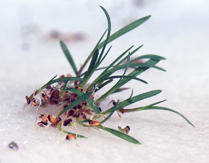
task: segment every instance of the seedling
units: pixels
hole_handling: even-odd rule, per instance
[[[162,90],[154,90],[133,96],[133,91],[128,99],[121,101],[111,100],[111,95],[117,93],[121,93],[127,89],[124,85],[130,81],[133,80],[147,84],[145,80],[138,78],[139,75],[151,68],[157,69],[162,71],[166,71],[162,68],[157,66],[157,63],[166,58],[163,57],[149,54],[130,59],[132,55],[136,53],[142,46],[142,45],[134,49],[134,45],[128,48],[108,65],[104,67],[100,67],[101,64],[110,51],[111,46],[106,50],[107,44],[142,24],[150,18],[150,15],[137,20],[124,27],[111,35],[111,23],[109,15],[105,9],[101,7],[107,18],[108,28],[103,34],[94,48],[80,68],[78,69],[74,61],[72,56],[64,42],[60,41],[61,47],[75,74],[74,76],[69,74],[60,76],[59,78],[54,77],[48,82],[29,96],[26,96],[27,104],[37,108],[40,107],[51,107],[53,106],[61,109],[57,116],[40,114],[42,121],[37,124],[42,127],[50,126],[50,125],[67,134],[66,139],[71,140],[77,138],[86,138],[84,136],[67,131],[64,127],[70,127],[79,125],[83,127],[98,129],[104,130],[120,138],[135,144],[140,144],[140,142],[129,135],[130,128],[128,125],[124,128],[118,127],[118,130],[113,129],[103,126],[103,125],[115,112],[124,114],[131,112],[134,114],[139,111],[146,110],[163,110],[172,112],[177,114],[187,121],[190,125],[194,126],[189,120],[177,111],[164,107],[156,106],[166,100],[163,100],[149,105],[128,109],[125,107],[137,102],[154,96],[160,93]],[[100,102],[105,100],[108,96],[110,100],[107,103],[114,105],[106,110],[104,108],[100,109]],[[95,72],[96,71],[102,72],[92,81],[88,81]],[[99,97],[95,96],[103,87],[103,94]],[[113,80],[119,80],[112,87],[108,87]],[[123,70],[122,75],[114,75],[114,72],[118,71]],[[135,62],[142,59],[147,59],[143,62]],[[126,74],[128,68],[132,71]],[[106,33],[106,39],[102,40],[104,37]],[[61,115],[63,120],[60,119]]]

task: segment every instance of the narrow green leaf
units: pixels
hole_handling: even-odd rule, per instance
[[[139,78],[138,78],[131,76],[123,76],[124,79],[125,78],[129,78],[137,80],[142,82],[146,84],[148,84],[146,81]],[[117,78],[121,78],[122,76],[118,75],[120,76],[112,76],[102,79],[105,80]]]
[[[96,69],[97,70],[106,69],[92,82],[96,84],[98,83],[101,83],[101,78],[102,78],[107,75],[105,75],[107,71],[108,70],[122,57],[134,46],[132,46],[129,48],[118,57],[112,62],[109,66]],[[88,87],[91,88],[93,85],[92,84]]]
[[[159,90],[154,90],[152,91],[146,92],[135,96],[127,99],[119,103],[117,109],[118,110],[127,106],[136,102],[140,101],[144,99],[149,98],[158,94],[163,91]],[[111,108],[101,113],[102,114],[104,115],[108,113],[113,111],[113,107],[111,107]]]
[[[107,31],[106,29],[105,31],[101,37],[100,38],[93,50],[89,55],[82,66],[80,68],[77,74],[77,77],[78,75],[79,77],[82,72],[84,68],[88,62],[90,60],[96,49],[99,49],[97,48],[99,44],[103,38],[105,34]]]
[[[133,22],[122,28],[110,36],[109,41],[108,39],[108,43],[112,41],[126,33],[137,27],[146,21],[152,16],[150,15],[145,17],[144,17]],[[99,48],[103,47],[104,43],[104,41],[98,45],[98,49]]]
[[[130,52],[130,56],[131,56],[143,46],[144,45],[141,45],[135,49],[134,50]],[[127,56],[125,57],[118,62],[117,65],[119,65],[127,59]]]
[[[98,101],[106,97],[112,93],[113,93],[120,88],[120,82],[123,78],[124,77],[129,65],[130,57],[130,53],[128,53],[127,61],[126,66],[126,67],[123,74],[116,84],[105,93],[98,99]]]
[[[172,112],[177,114],[187,121],[191,126],[195,127],[187,118],[180,113],[176,111],[165,107],[155,106],[149,106],[151,107],[146,107],[138,108],[137,111],[148,110],[163,110]]]
[[[105,86],[113,81],[113,79],[109,79],[111,80],[108,80],[105,82],[99,85],[96,86],[99,88],[94,91],[96,92]]]
[[[135,58],[130,61],[133,62],[140,59],[146,59],[159,60],[165,60],[166,58],[156,55],[152,54],[146,54],[148,55],[143,55]]]
[[[92,74],[96,61],[98,57],[99,52],[97,48],[94,53],[91,61],[88,69],[85,74],[84,79],[89,79]],[[83,84],[85,85],[85,84],[87,81]]]
[[[104,127],[102,128],[100,128],[120,138],[132,143],[137,144],[141,144],[139,141],[132,137],[126,134],[116,130],[110,128]]]
[[[131,88],[127,88],[123,87],[122,88],[118,88],[117,90],[112,93],[112,94],[121,92],[125,90],[126,90]]]
[[[134,76],[135,77],[142,73],[148,69],[150,68],[148,67],[139,67],[135,69],[130,73],[129,72],[128,76]],[[125,84],[131,80],[132,79],[126,78],[122,79],[122,80],[119,85],[119,87],[123,86]],[[149,66],[153,65],[153,66],[159,62],[160,61],[154,60],[150,60],[144,63],[151,65]],[[103,96],[103,98],[100,97],[100,99],[98,99],[98,102],[104,98],[105,97],[107,96]]]
[[[63,51],[68,61],[73,69],[73,70],[76,75],[78,71],[77,72],[77,68],[71,54],[70,53],[67,47],[64,43],[65,42],[60,41],[60,44]]]
[[[102,56],[104,51],[109,39],[111,31],[111,22],[110,17],[107,11],[101,6],[99,7],[102,9],[106,16],[108,24],[108,31],[106,40],[102,41],[105,43],[101,46],[102,48],[102,50],[100,54],[99,61]],[[98,49],[100,49],[100,46],[99,48],[100,45],[98,45]]]
[[[56,78],[57,75],[53,77],[53,78],[40,88],[40,90],[41,90],[48,86],[49,84],[50,86],[53,81],[55,77]]]

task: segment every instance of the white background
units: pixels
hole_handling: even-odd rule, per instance
[[[209,78],[208,74],[209,66],[208,46],[209,42],[209,2],[205,0],[198,1],[162,0],[151,0],[137,4],[137,0],[124,1],[116,0],[107,2],[96,0],[89,1],[85,0],[56,0],[34,1],[0,0],[0,116],[0,162],[67,162],[171,162],[195,162],[206,163],[209,159],[209,113],[208,109],[209,103]],[[94,46],[107,26],[106,18],[99,5],[104,6],[109,13],[112,21],[112,33],[134,20],[152,14],[151,18],[141,26],[111,43],[113,47],[105,62],[107,64],[129,47],[133,45],[137,46],[144,44],[143,48],[138,51],[135,56],[146,54],[155,54],[163,56],[168,59],[157,64],[167,70],[167,72],[150,69],[139,77],[145,79],[150,84],[146,85],[135,81],[131,82],[126,86],[134,88],[134,95],[156,89],[164,90],[160,95],[133,105],[135,107],[146,105],[160,100],[169,99],[161,105],[178,111],[187,117],[195,126],[194,128],[176,114],[164,111],[146,111],[123,115],[121,119],[115,114],[105,125],[116,129],[118,125],[123,126],[129,125],[131,128],[130,135],[139,140],[143,145],[134,145],[105,132],[78,128],[78,133],[85,135],[89,139],[79,139],[69,142],[65,141],[65,135],[52,128],[39,128],[35,122],[35,108],[26,107],[24,112],[22,108],[25,101],[25,97],[44,84],[55,75],[71,73],[72,71],[59,46],[59,39],[51,39],[49,33],[53,30],[57,30],[67,35],[75,33],[81,33],[85,35],[85,39],[81,41],[70,41],[66,43],[74,57],[77,65],[81,64]],[[109,98],[125,99],[130,96],[131,89],[125,93],[116,95]],[[9,149],[8,144],[12,141],[16,141],[20,149],[16,151]],[[107,107],[108,100],[101,105],[104,111]],[[47,112],[51,108],[40,110],[40,112]]]

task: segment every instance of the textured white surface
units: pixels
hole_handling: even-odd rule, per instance
[[[18,2],[14,1],[0,1],[0,69],[0,153],[0,162],[67,162],[162,162],[190,162],[208,163],[209,159],[209,100],[209,78],[208,73],[209,65],[208,46],[209,42],[208,1],[187,1],[173,0],[169,1],[163,0],[145,2],[142,7],[133,7],[133,1],[126,2],[119,0],[104,2],[95,0],[90,2],[85,0],[79,1],[33,1],[27,2],[22,0]],[[166,73],[151,69],[139,77],[148,81],[150,85],[145,85],[138,82],[132,82],[127,85],[134,88],[134,95],[154,89],[162,89],[163,91],[160,95],[145,101],[139,102],[133,106],[145,105],[165,98],[169,100],[161,105],[177,110],[185,116],[197,127],[193,128],[180,117],[172,113],[164,111],[146,111],[124,115],[121,121],[116,114],[105,125],[116,129],[117,125],[124,126],[128,124],[131,128],[130,135],[139,140],[143,145],[135,145],[119,139],[108,133],[101,131],[78,129],[78,133],[86,135],[89,139],[79,139],[68,142],[64,141],[65,135],[52,128],[39,128],[35,122],[35,109],[27,107],[23,112],[22,108],[25,101],[25,95],[29,95],[35,89],[41,86],[56,74],[61,75],[72,71],[60,49],[58,40],[46,40],[45,37],[50,30],[57,29],[63,32],[84,32],[88,38],[82,42],[74,42],[67,44],[78,65],[83,61],[106,28],[106,21],[104,13],[98,6],[100,4],[106,8],[112,19],[113,32],[131,21],[147,15],[152,14],[151,20],[112,43],[113,47],[109,57],[107,58],[106,63],[132,45],[145,45],[136,55],[152,53],[167,57],[159,65],[167,70]],[[37,30],[30,30],[30,34],[24,34],[20,27],[35,25]],[[19,151],[14,151],[8,148],[8,144],[12,141],[18,142]],[[29,43],[29,49],[24,51],[21,47],[24,42]],[[129,96],[130,91],[125,95],[113,96],[122,100]],[[103,104],[103,110],[108,105]]]

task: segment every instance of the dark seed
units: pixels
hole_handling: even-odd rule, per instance
[[[30,100],[28,96],[26,96],[27,105],[28,104],[30,103]]]
[[[67,117],[71,116],[75,113],[73,112],[75,111],[71,110],[69,111],[68,112]]]
[[[72,119],[68,119],[63,122],[63,126],[66,126],[72,122]]]

